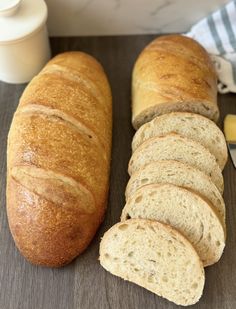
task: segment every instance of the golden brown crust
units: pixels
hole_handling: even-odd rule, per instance
[[[8,216],[10,229],[16,244],[21,252],[30,262],[35,264],[53,267],[63,266],[68,263],[84,250],[88,246],[94,235],[98,226],[102,220],[102,216],[87,214],[80,212],[79,205],[79,201],[77,201],[77,205],[69,202],[64,205],[55,204],[29,190],[10,177],[8,178]]]
[[[78,121],[93,131],[101,142],[103,148],[109,146],[109,142],[111,133],[107,128],[109,127],[109,115],[111,111],[110,107],[102,106],[95,96],[94,97],[82,83],[75,81],[68,80],[68,79],[53,73],[47,73],[35,77],[31,83],[31,87],[25,89],[24,95],[20,101],[20,108],[24,108],[26,105],[33,104],[40,105],[66,113],[69,116],[73,117]],[[98,118],[100,119],[101,125],[97,125]],[[110,150],[106,148],[106,152]],[[78,104],[80,102],[84,104]]]
[[[91,86],[96,88],[97,92],[102,93],[103,97],[103,102],[106,107],[111,111],[111,103],[110,105],[111,97],[111,93],[107,78],[100,63],[91,56],[85,53],[81,52],[66,52],[66,53],[58,55],[49,61],[49,62],[41,73],[42,75],[46,71],[52,72],[56,70],[58,75],[60,71],[64,71],[62,75],[66,76],[65,71],[70,74],[76,76],[76,80],[80,78],[87,84],[89,83]]]
[[[23,255],[31,262],[37,264],[57,267],[67,264],[87,247],[103,218],[107,200],[110,158],[112,117],[111,94],[108,82],[100,64],[90,56],[83,53],[74,52],[61,54],[50,61],[46,67],[27,87],[21,98],[19,106],[14,116],[8,139],[8,159],[7,209],[10,228],[16,244]],[[49,70],[57,64],[57,70]],[[95,93],[100,93],[96,98]]]
[[[216,100],[217,94],[217,77],[212,63],[208,54],[198,43],[191,39],[180,35],[169,35],[160,37],[156,39],[145,48],[136,61],[133,72],[132,91],[132,105],[133,111],[132,120],[133,124],[136,129],[146,122],[151,120],[155,116],[168,112],[175,111],[191,111],[196,112],[217,121],[219,114]],[[171,108],[173,103],[173,111]]]

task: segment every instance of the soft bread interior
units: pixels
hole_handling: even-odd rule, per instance
[[[100,262],[103,267],[110,272],[115,275],[135,283],[163,297],[180,305],[190,305],[196,303],[201,296],[204,284],[204,270],[201,262],[195,250],[187,240],[179,233],[175,230],[158,222],[154,221],[139,219],[132,219],[117,224],[110,229],[103,237],[100,245]]]
[[[225,244],[225,239],[224,230],[218,217],[214,210],[214,207],[197,194],[187,189],[170,184],[151,184],[142,187],[138,190],[128,199],[121,216],[121,221],[124,221],[130,218],[138,218],[154,220],[171,225],[183,234],[194,246],[205,266],[206,266],[216,263],[222,255]]]
[[[137,172],[132,175],[127,185],[126,190],[126,198],[130,197],[137,190],[141,187],[148,184],[153,184],[168,183],[187,188],[192,190],[198,193],[211,202],[218,214],[225,229],[225,205],[222,197],[219,191],[210,178],[206,174],[195,168],[184,163],[172,160],[164,160],[148,164],[144,168]]]
[[[223,193],[223,177],[220,168],[216,161],[214,156],[205,147],[189,138],[184,137],[178,134],[172,133],[162,136],[158,137],[154,137],[147,140],[139,147],[135,151],[132,156],[129,163],[129,174],[131,175],[135,172],[143,168],[147,164],[155,161],[162,160],[174,160],[186,163],[192,166],[197,168],[211,177],[212,180],[215,184],[221,193]]]
[[[133,152],[148,139],[157,136],[161,136],[165,135],[169,133],[176,133],[181,135],[192,139],[200,143],[210,151],[216,158],[216,160],[222,170],[224,167],[227,160],[227,147],[223,133],[215,123],[209,119],[200,115],[192,113],[180,112],[173,112],[171,113],[162,115],[155,118],[151,121],[141,126],[134,136],[132,143],[132,148]]]

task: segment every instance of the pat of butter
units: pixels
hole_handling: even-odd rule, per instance
[[[225,117],[224,122],[224,131],[226,139],[229,142],[236,142],[236,115],[229,114]]]

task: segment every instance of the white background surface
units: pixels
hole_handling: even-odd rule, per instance
[[[180,32],[188,31],[191,25],[209,13],[213,11],[223,4],[229,2],[226,0],[45,0],[48,6],[49,12],[48,26],[50,35],[57,36],[95,35],[107,35],[157,33]]]

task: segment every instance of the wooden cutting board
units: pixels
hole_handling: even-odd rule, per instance
[[[6,215],[5,198],[6,150],[7,135],[13,114],[17,106],[20,96],[26,85],[8,85],[0,82],[0,224],[0,309],[155,309],[165,309],[178,308],[175,305],[133,284],[124,281],[107,273],[98,263],[98,250],[100,238],[106,230],[118,221],[124,204],[124,192],[128,180],[127,167],[131,152],[131,141],[134,131],[131,126],[130,95],[131,73],[134,62],[142,48],[155,36],[145,35],[143,36],[93,37],[71,38],[51,38],[52,53],[56,54],[68,50],[79,50],[87,52],[96,57],[103,65],[108,75],[111,84],[113,95],[113,139],[112,162],[109,202],[105,220],[93,241],[86,252],[69,265],[60,269],[50,269],[33,266],[26,261],[19,253],[14,244],[9,231]],[[193,308],[200,309],[236,309],[236,171],[229,159],[224,171],[225,187],[225,197],[227,213],[227,245],[223,256],[219,263],[206,269],[206,282],[203,296],[198,304]],[[227,113],[236,113],[236,95],[229,94],[219,96],[219,104],[221,111],[220,126],[224,117]]]

